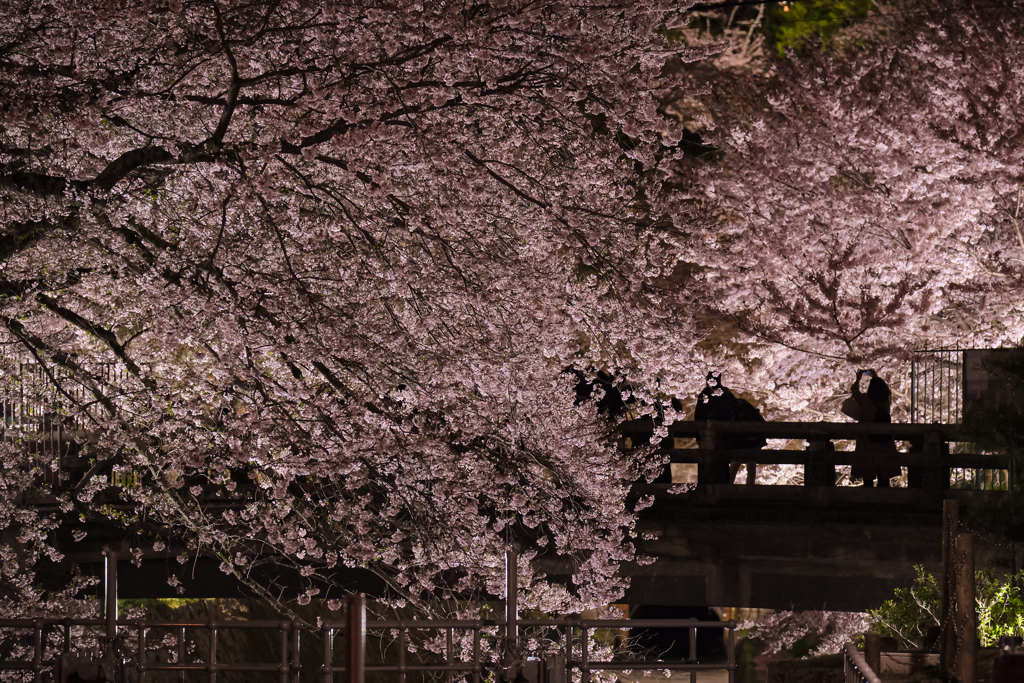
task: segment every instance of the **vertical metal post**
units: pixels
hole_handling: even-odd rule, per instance
[[[105,574],[105,586],[104,615],[106,622],[106,637],[110,639],[117,638],[117,627],[116,623],[118,615],[117,592],[117,554],[110,550],[104,550]]]
[[[932,385],[928,380],[929,380],[931,368],[931,363],[929,363],[924,372],[925,388],[924,394],[926,398],[926,403],[924,407],[924,414],[923,416],[926,422],[931,423],[932,419],[931,410],[933,406],[933,402],[931,393]]]
[[[33,662],[32,669],[34,673],[34,683],[41,683],[42,667],[43,641],[42,635],[43,627],[43,623],[39,620],[35,620],[33,624],[34,636],[34,643]]]
[[[347,683],[364,683],[365,679],[365,654],[366,620],[364,595],[357,593],[348,596],[346,620],[347,630]]]
[[[581,683],[590,683],[591,679],[590,672],[588,643],[589,637],[588,628],[584,625],[580,625],[581,641]]]
[[[956,392],[956,423],[964,422],[964,351],[959,350],[959,342],[956,342],[956,382],[958,389]]]
[[[689,642],[688,659],[690,663],[698,663],[697,654],[697,626],[689,627]],[[691,683],[696,683],[697,673],[696,669],[691,669],[689,678]]]
[[[728,669],[728,683],[736,683],[736,657],[735,649],[736,645],[735,630],[735,621],[731,620],[728,623],[727,661]]]
[[[137,632],[137,659],[136,668],[139,683],[145,683],[146,679],[146,658],[145,660],[147,646],[146,635],[146,627],[140,622],[136,622]]]
[[[185,639],[185,627],[180,627],[178,635],[177,661],[179,665],[184,664],[186,656]],[[179,683],[185,683],[185,671],[181,670],[178,674]]]
[[[445,660],[446,666],[451,667],[453,664],[453,628],[449,627],[446,631],[446,656]],[[445,683],[453,683],[453,673],[449,668],[445,673]]]
[[[301,654],[300,650],[301,642],[301,631],[298,624],[293,621],[290,625],[291,644],[290,653],[290,672],[291,670],[290,680],[294,683],[300,682],[301,666]]]
[[[334,636],[334,628],[325,622],[322,628],[323,648],[323,683],[333,683],[333,658]]]
[[[280,683],[288,683],[289,677],[289,622],[285,621],[281,621],[278,625],[280,646],[281,650],[281,658],[278,667],[278,676]]]
[[[209,677],[210,683],[216,683],[217,679],[217,666],[218,630],[215,623],[211,621],[209,625],[210,635],[210,657],[208,665]]]
[[[406,675],[407,671],[406,656],[407,645],[406,640],[407,631],[403,625],[400,625],[398,631],[398,679],[399,683],[406,683],[407,678]]]
[[[506,552],[506,631],[507,647],[511,653],[518,650],[518,569],[517,565],[518,555],[516,549],[511,549]]]
[[[571,672],[573,661],[573,628],[571,624],[566,626],[564,645],[564,656],[562,676],[562,681],[568,682],[572,682]]]
[[[944,355],[940,353],[939,369],[941,390],[939,398],[940,414],[940,422],[947,422],[948,408],[948,402],[946,394],[948,393],[948,384],[947,371]]]
[[[481,648],[482,628],[479,623],[473,628],[473,683],[480,683],[482,670],[481,659]]]
[[[918,358],[913,358],[910,362],[910,424],[915,424],[918,420]]]

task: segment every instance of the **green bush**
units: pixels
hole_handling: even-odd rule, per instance
[[[940,626],[940,587],[936,578],[924,571],[923,566],[915,565],[916,576],[910,588],[896,589],[894,597],[875,610],[868,610],[872,620],[872,631],[886,637],[895,637],[902,647],[914,649],[921,646],[930,627]],[[999,637],[1006,635],[1024,636],[1024,571],[1011,575],[999,575],[989,570],[976,571],[975,597],[978,637],[983,647],[994,645]]]
[[[940,588],[935,577],[925,572],[923,566],[915,565],[916,576],[910,588],[899,588],[895,590],[894,598],[885,602],[877,610],[868,610],[872,623],[872,631],[884,637],[896,638],[901,647],[912,649],[919,647],[924,640],[930,627],[939,625],[940,617]]]
[[[777,6],[769,11],[765,21],[764,30],[768,42],[775,45],[781,57],[788,50],[800,51],[810,43],[820,41],[822,46],[827,46],[841,28],[855,21],[863,20],[875,6],[870,0],[801,0],[791,2],[784,6]]]

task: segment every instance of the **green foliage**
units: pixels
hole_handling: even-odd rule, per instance
[[[897,589],[893,599],[887,601],[877,609],[868,611],[873,621],[872,631],[886,637],[895,637],[902,647],[917,648],[922,644],[929,628],[940,625],[940,588],[936,578],[924,571],[923,565],[915,565],[916,576],[910,588]],[[1000,636],[1024,636],[1024,570],[1011,576],[997,574],[987,570],[976,571],[975,595],[978,636],[983,647],[994,645]]]
[[[775,45],[781,57],[788,50],[800,51],[811,43],[820,42],[823,47],[829,45],[839,30],[853,22],[865,19],[874,7],[872,0],[794,0],[786,4],[773,7],[767,14],[764,26],[764,32],[769,43]]]
[[[1011,577],[999,577],[989,572],[978,572],[976,576],[976,595],[978,626],[978,637],[983,647],[995,645],[1000,636],[1024,636],[1024,591],[1021,586],[1024,582],[1024,570]]]
[[[924,639],[930,627],[939,625],[940,615],[940,588],[935,577],[925,572],[923,566],[915,565],[916,576],[910,588],[896,588],[894,598],[885,602],[877,610],[868,610],[873,621],[872,631],[884,637],[895,637],[902,647],[917,648]]]

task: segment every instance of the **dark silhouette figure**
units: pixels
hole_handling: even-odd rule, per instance
[[[858,370],[855,382],[851,388],[851,397],[857,405],[857,419],[860,424],[879,423],[891,423],[891,392],[886,382],[879,377],[874,370]],[[883,465],[877,466],[856,464],[851,471],[851,478],[862,478],[865,486],[875,486],[875,479],[879,488],[890,488],[890,479],[900,475],[902,469],[897,465]],[[856,441],[855,452],[864,453],[890,453],[894,454],[898,453],[893,438],[885,436],[859,436]],[[866,393],[860,390],[860,379],[866,375],[871,377]]]
[[[694,415],[695,421],[752,421],[761,422],[765,421],[759,410],[747,400],[738,397],[721,384],[721,373],[709,372],[706,377],[706,386],[698,395]],[[719,447],[729,450],[763,448],[767,442],[763,437],[726,434]],[[713,475],[716,483],[731,483],[739,467],[739,463],[723,463],[714,464]],[[753,473],[754,463],[748,463],[748,471]]]

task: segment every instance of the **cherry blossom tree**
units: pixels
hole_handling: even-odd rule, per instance
[[[699,166],[684,159],[678,177],[681,191],[717,216],[715,227],[694,238],[685,259],[694,265],[693,289],[703,288],[704,299],[737,338],[759,348],[744,347],[742,370],[750,383],[774,392],[778,404],[793,410],[823,408],[848,390],[853,368],[869,362],[896,376],[913,349],[958,345],[985,347],[1018,342],[1024,335],[1024,240],[1022,236],[1022,88],[1020,76],[1024,55],[1018,39],[1023,23],[1019,9],[995,7],[906,15],[895,29],[889,25],[866,44],[775,59],[775,77],[766,97],[752,103],[726,97],[704,98],[714,123],[704,130],[705,141],[718,147]]]
[[[676,155],[677,126],[657,112],[660,94],[675,83],[660,72],[668,56],[695,61],[714,48],[684,49],[661,40],[653,30],[680,5],[659,0],[573,3],[496,0],[475,2],[115,1],[14,0],[0,9],[0,319],[7,395],[26,390],[16,365],[27,362],[46,380],[35,398],[71,426],[94,463],[49,492],[67,511],[131,528],[138,549],[217,557],[224,571],[245,580],[263,562],[291,565],[311,582],[299,602],[341,595],[315,587],[336,566],[364,567],[379,574],[402,596],[501,594],[503,552],[513,543],[524,544],[522,577],[528,605],[553,609],[605,603],[619,596],[627,579],[615,573],[620,561],[633,558],[633,509],[625,503],[629,483],[652,470],[641,451],[621,453],[591,401],[576,404],[572,369],[640,380],[680,367],[679,355],[699,339],[698,325],[661,301],[683,297],[668,286],[695,213],[663,192],[661,166]],[[568,558],[573,589],[549,586],[526,562],[538,551]],[[104,517],[111,480],[130,511]]]

